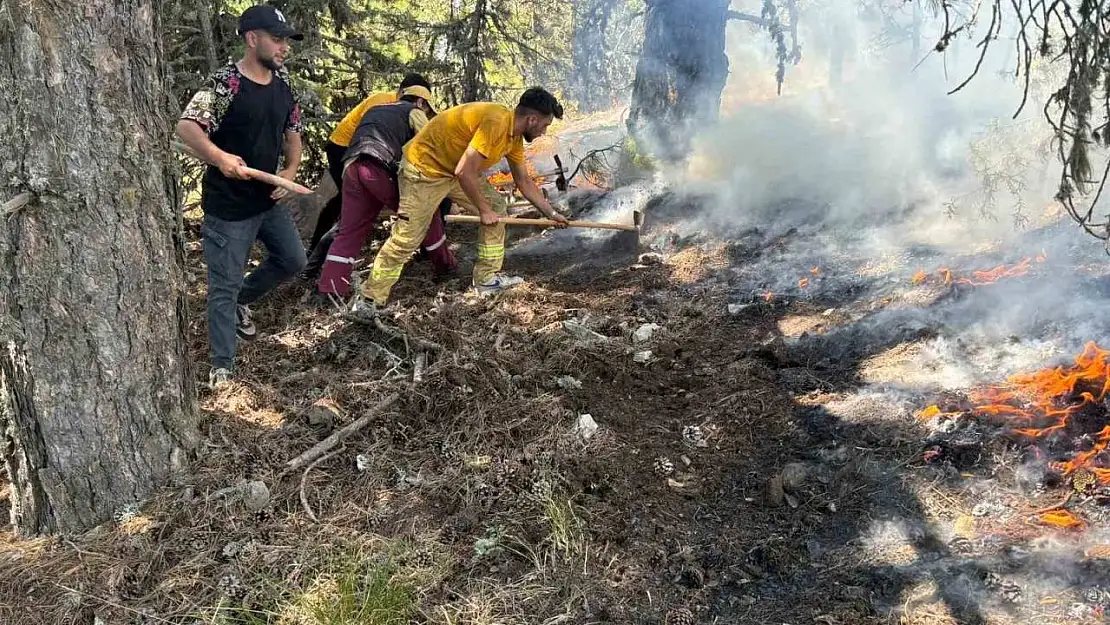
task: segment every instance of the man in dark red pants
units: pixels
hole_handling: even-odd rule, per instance
[[[398,202],[396,175],[402,155],[402,148],[427,122],[427,116],[435,114],[429,103],[432,94],[424,87],[414,86],[405,89],[399,103],[375,106],[367,111],[360,122],[344,159],[345,166],[342,184],[342,209],[338,233],[331,244],[317,284],[318,301],[330,296],[345,298],[350,294],[350,274],[365,241],[384,208],[395,209]],[[451,271],[457,264],[447,246],[443,222],[440,218],[434,219],[422,244],[437,272]]]

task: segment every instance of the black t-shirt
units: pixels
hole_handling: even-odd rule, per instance
[[[248,166],[265,172],[276,173],[282,151],[285,130],[301,132],[300,111],[292,90],[284,76],[275,72],[269,84],[263,85],[254,82],[242,75],[233,63],[215,73],[209,88],[195,95],[182,117],[196,121],[205,129],[213,143],[222,150],[241,157]],[[273,187],[263,182],[230,179],[222,175],[218,168],[209,166],[203,179],[202,202],[205,212],[221,219],[235,221],[250,218],[271,208],[274,203],[270,197]]]

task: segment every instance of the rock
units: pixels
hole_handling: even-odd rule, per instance
[[[643,364],[649,362],[652,357],[652,350],[646,350],[644,351],[639,351],[634,354],[633,359],[635,363]]]
[[[655,265],[663,263],[663,256],[658,253],[650,252],[639,255],[638,264],[645,265]]]
[[[789,463],[783,467],[781,474],[783,488],[789,491],[796,491],[805,483],[807,472],[805,465],[798,463]]]
[[[727,310],[730,315],[737,315],[743,312],[756,306],[755,304],[727,304]]]
[[[608,337],[600,334],[590,329],[581,323],[573,320],[565,320],[562,323],[564,329],[574,337],[584,341],[608,341]]]
[[[370,469],[372,466],[371,458],[365,454],[358,454],[356,457],[356,467],[359,472],[363,472]]]
[[[256,512],[263,509],[269,504],[271,495],[267,486],[262,481],[256,480],[247,482],[243,487],[242,492],[242,500],[245,506],[250,510]]]
[[[651,339],[657,331],[661,329],[661,326],[653,323],[649,323],[641,326],[633,332],[632,338],[635,343],[643,343],[651,340]]]
[[[334,424],[344,419],[344,412],[340,405],[335,401],[329,398],[322,398],[315,401],[305,414],[310,427],[320,432],[327,433],[334,429]]]
[[[588,440],[597,433],[599,426],[590,414],[583,414],[579,416],[575,429],[576,433],[584,440]]]
[[[559,387],[565,390],[576,390],[582,388],[582,382],[571,376],[559,376],[555,381]]]
[[[994,515],[1003,512],[1005,512],[1006,508],[995,503],[984,502],[977,504],[973,509],[971,514],[975,517],[982,517]]]

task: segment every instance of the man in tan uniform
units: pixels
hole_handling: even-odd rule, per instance
[[[431,120],[405,148],[399,176],[399,219],[375,260],[370,277],[363,285],[361,298],[354,303],[353,312],[371,314],[387,304],[390,291],[399,278],[404,267],[423,239],[439,203],[446,197],[482,219],[478,235],[478,257],[474,268],[473,283],[480,295],[492,294],[520,284],[522,279],[500,274],[504,256],[505,227],[498,220],[508,212],[504,200],[480,174],[506,157],[515,184],[525,198],[546,216],[565,226],[568,220],[553,209],[526,171],[523,143],[541,137],[555,118],[562,119],[563,109],[553,94],[535,86],[522,95],[515,109],[496,103],[468,103],[444,111]]]

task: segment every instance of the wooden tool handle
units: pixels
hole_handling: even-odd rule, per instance
[[[571,227],[631,231],[636,232],[636,226],[588,221],[569,221],[566,226]],[[550,219],[528,218],[500,217],[499,222],[508,225],[519,225],[553,227],[559,223]],[[476,224],[481,223],[479,216],[467,215],[446,215],[446,221],[450,223],[467,223]]]
[[[272,174],[248,167],[243,167],[249,178],[283,188],[291,192],[306,195],[313,194],[312,190],[304,186]],[[179,152],[187,155],[203,163],[205,162],[203,158],[185,144],[180,142],[174,141],[173,148]]]
[[[267,173],[250,167],[243,168],[252,179],[267,183],[276,186],[284,188],[291,192],[306,195],[313,194],[312,190],[297,183],[288,180],[276,175]]]

